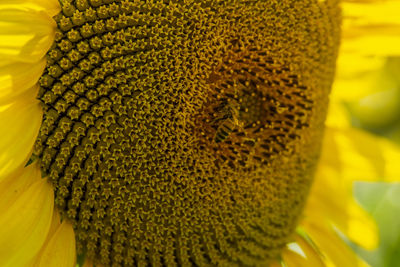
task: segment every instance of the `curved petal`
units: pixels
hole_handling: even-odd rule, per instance
[[[334,231],[331,226],[324,226],[322,222],[312,222],[306,220],[301,223],[307,233],[323,254],[327,256],[329,261],[333,262],[337,266],[366,266],[366,265],[351,249]]]
[[[314,248],[305,238],[298,234],[296,234],[295,233],[294,240],[300,247],[304,253],[308,261],[309,265],[310,266],[323,267],[325,266],[318,251],[317,252]]]
[[[53,234],[49,235],[49,239],[43,250],[40,254],[35,265],[34,266],[46,267],[48,266],[67,267],[71,267],[75,266],[76,258],[75,238],[74,231],[71,224],[64,220],[60,225],[59,217],[55,219],[58,226]]]
[[[309,261],[307,259],[300,255],[294,252],[289,249],[285,248],[282,252],[282,257],[286,267],[315,267],[313,266],[315,265],[311,265]],[[314,266],[316,267],[318,267],[318,266]]]
[[[25,168],[21,168],[18,172],[16,172],[9,176],[7,178],[0,182],[0,210],[4,210],[15,202],[16,199],[34,183],[41,180],[41,175],[40,170],[36,163],[33,163]]]
[[[331,166],[340,166],[340,178],[349,183],[359,180],[370,181],[397,181],[400,176],[400,166],[397,161],[400,157],[400,147],[384,138],[376,136],[359,129],[349,127],[345,129],[333,128],[328,128],[326,132],[333,138],[336,145],[336,150],[339,151],[338,156],[339,163]],[[323,151],[322,159],[331,157],[331,152],[329,148],[326,152]]]
[[[41,248],[45,240],[50,227],[52,217],[54,201],[53,190],[51,186],[46,179],[40,179],[19,195],[17,199],[11,204],[1,208],[0,213],[0,265],[5,267],[24,266],[32,260]],[[26,171],[32,170],[27,168]]]
[[[0,105],[8,104],[12,101],[14,101],[17,96],[22,96],[22,94],[31,90],[37,90],[35,86],[37,83],[44,70],[46,63],[45,59],[44,59],[34,64],[17,62],[4,65],[5,66],[0,66]],[[33,99],[37,96],[36,95],[32,95]]]
[[[372,217],[364,211],[351,199],[347,200],[348,203],[341,203],[338,201],[326,201],[314,196],[308,201],[304,216],[307,216],[309,221],[331,222],[336,227],[352,241],[363,247],[363,248],[371,250],[376,248],[378,244],[378,232],[376,224]]]
[[[56,14],[60,12],[60,5],[58,0],[2,0],[0,5],[11,6],[17,6],[21,8],[29,8],[40,11],[44,11],[46,13],[51,17],[55,16]]]
[[[314,183],[304,211],[304,215],[306,219],[311,221],[332,224],[354,242],[367,249],[374,249],[378,244],[378,233],[376,225],[372,217],[359,206],[352,197],[352,190],[353,182],[357,180],[378,180],[384,177],[395,176],[395,173],[389,175],[389,165],[395,168],[396,164],[388,164],[390,159],[384,154],[384,146],[381,146],[379,140],[368,134],[359,132],[350,128],[343,130],[328,128],[325,134],[323,149],[319,165],[316,174]],[[335,195],[327,195],[327,192],[335,192]],[[398,156],[393,158],[399,158],[400,152],[398,150]],[[365,144],[368,144],[368,148],[365,148]],[[352,134],[354,130],[357,134]]]
[[[34,143],[40,128],[42,117],[42,112],[37,100],[33,100],[36,93],[36,90],[35,90],[24,96],[22,100],[16,101],[10,104],[0,106],[0,133],[0,182],[4,179],[18,168],[24,165],[28,159],[33,148]]]
[[[55,29],[56,25],[51,16],[56,10],[53,1],[41,1],[51,3],[48,7],[52,9],[48,11],[42,7],[37,5],[39,1],[31,1],[23,3],[6,4],[3,0],[0,5],[0,61],[12,60],[31,63],[36,62],[43,57],[52,44],[54,39]]]
[[[352,202],[347,207],[347,212],[349,215],[349,217],[346,228],[339,228],[348,238],[360,246],[368,250],[372,250],[377,248],[379,242],[378,231],[377,225],[372,217],[359,207],[356,203]]]

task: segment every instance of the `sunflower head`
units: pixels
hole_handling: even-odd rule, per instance
[[[42,172],[50,178],[55,191],[55,202],[64,217],[73,223],[77,238],[78,250],[105,265],[141,265],[150,263],[154,265],[263,265],[278,257],[294,228],[306,198],[318,157],[329,92],[333,77],[339,37],[339,16],[337,1],[238,1],[143,1],[79,0],[62,2],[62,12],[55,17],[58,26],[55,42],[48,54],[48,65],[40,81],[39,99],[42,103],[45,114],[34,152],[40,159]]]

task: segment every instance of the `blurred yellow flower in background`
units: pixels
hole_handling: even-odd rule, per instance
[[[283,250],[280,259],[270,265],[277,266],[367,266],[366,262],[357,255],[348,244],[348,240],[366,249],[372,250],[377,247],[379,240],[374,220],[353,199],[353,182],[358,181],[398,181],[400,177],[400,167],[397,163],[400,158],[400,149],[386,138],[377,136],[354,126],[357,125],[374,129],[398,122],[400,94],[399,61],[395,56],[400,56],[400,1],[388,1],[360,0],[355,1],[342,1],[343,16],[342,43],[337,65],[337,73],[332,92],[321,156],[307,202],[291,241]],[[42,120],[42,111],[36,98],[39,88],[38,81],[46,65],[45,55],[52,45],[57,25],[52,18],[61,10],[56,0],[6,0],[0,2],[0,202],[0,266],[74,266],[76,262],[75,234],[72,225],[66,220],[61,221],[60,216],[54,205],[54,195],[52,186],[41,174],[37,161],[28,164]],[[87,259],[86,266],[92,265]]]
[[[356,266],[353,257],[353,262],[343,262],[342,254],[349,249],[346,244],[334,238],[338,231],[346,234],[352,241],[365,248],[372,250],[379,243],[372,221],[367,214],[359,209],[352,195],[354,181],[397,182],[400,178],[400,168],[397,162],[400,158],[400,150],[398,146],[387,139],[368,132],[364,129],[376,130],[399,121],[400,81],[400,67],[399,63],[400,47],[400,18],[398,14],[400,7],[400,1],[367,1],[341,1],[343,16],[342,39],[337,66],[337,72],[331,95],[330,107],[327,119],[323,151],[315,181],[305,212],[306,216],[315,212],[329,218],[326,225],[333,224],[335,230],[330,234],[320,235],[321,242],[333,250],[326,256],[337,266]],[[316,197],[328,195],[330,191],[335,193],[335,197],[330,198]]]

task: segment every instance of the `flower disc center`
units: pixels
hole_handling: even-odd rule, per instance
[[[78,0],[62,2],[62,11],[55,19],[58,26],[55,43],[48,54],[48,65],[40,81],[39,98],[43,104],[44,118],[34,152],[40,159],[42,171],[54,185],[56,204],[62,215],[73,223],[76,233],[78,250],[103,265],[148,266],[264,266],[272,259],[276,259],[294,229],[310,186],[319,151],[328,95],[333,76],[338,40],[336,1],[179,1]]]

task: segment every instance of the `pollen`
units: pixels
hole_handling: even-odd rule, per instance
[[[54,18],[58,26],[54,44],[47,56],[47,66],[40,81],[39,99],[43,105],[44,116],[33,154],[39,158],[42,171],[53,185],[56,205],[64,219],[70,221],[75,229],[78,252],[105,266],[266,266],[272,260],[277,259],[295,227],[305,202],[318,158],[329,92],[333,78],[339,38],[340,15],[336,0],[319,1],[315,0],[244,1],[240,0],[83,0],[69,1],[61,0],[62,11]]]

